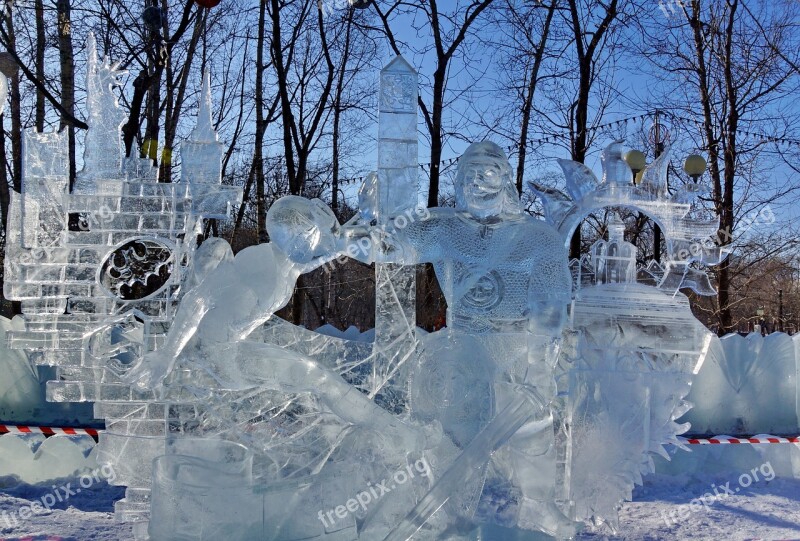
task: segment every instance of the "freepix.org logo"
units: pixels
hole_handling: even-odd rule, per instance
[[[26,505],[21,506],[11,512],[3,511],[0,515],[0,529],[17,527],[23,522],[37,515],[48,514],[52,508],[57,507],[63,508],[69,505],[67,500],[80,494],[82,490],[87,490],[101,482],[113,482],[116,478],[116,474],[110,464],[106,464],[99,468],[80,476],[77,480],[72,480],[60,485],[52,485],[52,489],[36,500]]]
[[[405,469],[398,470],[388,480],[384,479],[376,483],[369,483],[365,490],[360,492],[356,496],[329,510],[319,510],[317,516],[325,528],[329,528],[346,519],[351,514],[361,511],[366,512],[370,504],[375,502],[415,477],[417,475],[431,479],[431,470],[427,461],[424,457],[411,464],[407,465]]]

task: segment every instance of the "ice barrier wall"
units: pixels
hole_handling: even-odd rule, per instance
[[[774,333],[764,337],[757,333],[752,333],[746,336],[731,334],[720,338],[713,336],[705,361],[692,381],[692,387],[687,399],[694,407],[680,420],[691,423],[690,433],[713,435],[751,435],[767,433],[777,435],[795,435],[799,433],[797,406],[798,381],[797,350],[800,345],[800,340],[783,333]]]

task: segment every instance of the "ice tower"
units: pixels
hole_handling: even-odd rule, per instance
[[[209,78],[205,77],[197,128],[183,150],[183,167],[190,179],[175,183],[158,183],[151,162],[132,159],[122,169],[120,127],[124,118],[112,90],[120,74],[114,63],[98,59],[94,38],[88,38],[87,95],[88,130],[83,171],[79,173],[74,191],[69,192],[66,134],[25,132],[24,170],[21,193],[12,193],[9,216],[4,289],[6,298],[21,301],[26,330],[8,332],[10,346],[34,353],[39,364],[58,367],[58,379],[48,383],[48,398],[53,401],[94,402],[95,416],[107,422],[98,447],[101,462],[110,463],[118,474],[116,482],[127,487],[126,498],[117,503],[118,519],[137,522],[136,531],[147,532],[151,461],[163,452],[172,410],[149,392],[137,391],[119,380],[134,360],[155,347],[169,327],[187,268],[191,267],[196,236],[206,218],[227,219],[231,206],[241,201],[241,188],[220,184],[220,146],[211,124]]]

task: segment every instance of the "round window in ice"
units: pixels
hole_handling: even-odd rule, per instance
[[[141,300],[158,292],[167,285],[173,269],[173,257],[172,250],[161,242],[151,239],[134,239],[120,246],[108,255],[101,265],[100,274],[98,278],[101,285],[113,296],[120,300],[127,301]]]

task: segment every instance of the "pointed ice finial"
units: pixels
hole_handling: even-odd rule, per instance
[[[217,142],[217,134],[213,126],[212,111],[212,103],[210,79],[210,71],[206,69],[203,76],[203,82],[198,111],[196,127],[191,136],[191,140],[198,142]]]
[[[597,188],[598,181],[594,173],[585,165],[579,162],[563,159],[557,159],[558,162],[564,172],[567,192],[577,204],[589,193],[593,191]]]
[[[383,67],[382,72],[392,72],[416,74],[417,73],[413,66],[401,55],[397,55],[396,57]]]
[[[644,171],[641,182],[639,183],[640,187],[648,190],[658,195],[667,195],[667,177],[669,162],[670,147],[666,147],[662,152],[659,157],[654,160]]]
[[[622,147],[623,140],[617,140],[608,145],[604,150],[601,158],[603,170],[603,177],[602,182],[607,184],[630,185],[632,173],[630,168],[623,158]]]
[[[222,145],[219,141],[213,125],[212,112],[212,103],[209,71],[205,69],[197,116],[197,124],[188,140],[181,144],[182,170],[182,181],[194,184],[209,184],[218,185],[221,181]]]
[[[100,61],[94,34],[90,33],[87,39],[86,98],[87,123],[89,126],[84,143],[84,168],[79,174],[74,187],[74,193],[90,193],[94,188],[94,180],[99,179],[116,178],[120,176],[122,159],[121,127],[125,120],[125,114],[119,107],[114,87],[121,85],[119,78],[128,72],[119,69],[119,63],[111,63],[107,56]]]
[[[86,82],[86,87],[88,96],[87,105],[88,107],[92,102],[92,97],[97,96],[101,93],[101,89],[97,88],[96,81],[97,83],[97,73],[98,57],[96,45],[96,40],[93,32],[89,32],[86,45],[87,53]]]
[[[90,31],[87,38],[87,77],[96,71],[98,61],[98,57],[96,43],[96,39],[94,33]]]
[[[89,122],[90,126],[94,124],[105,123],[105,117],[113,116],[115,123],[117,116],[123,114],[119,110],[116,94],[113,92],[113,88],[121,85],[120,78],[128,72],[119,68],[119,62],[111,64],[108,57],[104,57],[101,64],[94,34],[90,32],[87,39],[87,58],[86,81],[87,96],[86,105],[88,117],[97,117],[94,122]]]

